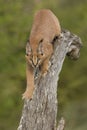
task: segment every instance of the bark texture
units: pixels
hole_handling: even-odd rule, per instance
[[[82,45],[82,43],[79,37],[71,33],[67,30],[63,30],[61,36],[54,44],[54,53],[51,59],[51,64],[48,72],[46,76],[39,79],[39,77],[37,74],[41,71],[39,70],[40,69],[36,70],[36,74],[37,73],[35,76],[37,76],[37,80],[35,82],[35,89],[33,95],[33,99],[31,100],[26,100],[24,101],[24,105],[23,109],[22,114],[19,125],[18,130],[63,130],[64,128],[64,126],[59,127],[56,126],[56,120],[58,103],[57,98],[57,90],[59,75],[60,72],[65,58],[66,57],[66,53],[71,59],[78,59],[79,55],[79,52]],[[64,125],[64,123],[62,124]]]

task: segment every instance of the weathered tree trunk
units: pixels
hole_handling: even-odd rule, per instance
[[[82,45],[81,41],[79,37],[75,35],[70,33],[69,31],[65,30],[61,32],[63,33],[62,34],[61,36],[54,44],[54,53],[51,59],[51,65],[48,72],[46,76],[41,78],[42,79],[37,78],[35,85],[35,90],[33,95],[33,99],[31,100],[25,100],[24,102],[24,106],[23,110],[22,115],[18,129],[19,130],[63,130],[63,128],[59,127],[57,129],[56,122],[57,110],[58,105],[57,96],[57,90],[59,75],[60,72],[65,58],[66,54],[72,58],[70,59],[77,59],[79,56],[79,51]]]

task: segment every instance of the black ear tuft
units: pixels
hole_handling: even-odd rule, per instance
[[[41,39],[39,43],[42,43],[43,41],[43,39]]]

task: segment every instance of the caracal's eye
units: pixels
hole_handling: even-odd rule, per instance
[[[43,56],[43,53],[40,54]]]
[[[44,56],[43,52],[42,54],[41,52],[41,56]]]
[[[28,52],[27,54],[26,52],[26,56],[29,56]]]
[[[39,52],[39,55],[43,56],[44,55],[43,52]]]

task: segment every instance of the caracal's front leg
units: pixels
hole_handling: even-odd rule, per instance
[[[34,71],[32,67],[33,66],[28,65],[28,64],[27,62],[26,69],[26,73],[27,83],[27,87],[25,93],[23,95],[23,99],[32,99],[34,88],[34,75],[33,71]]]
[[[41,75],[44,76],[47,74],[48,70],[50,65],[49,66],[50,58],[51,57],[49,57],[45,59],[41,67]]]

